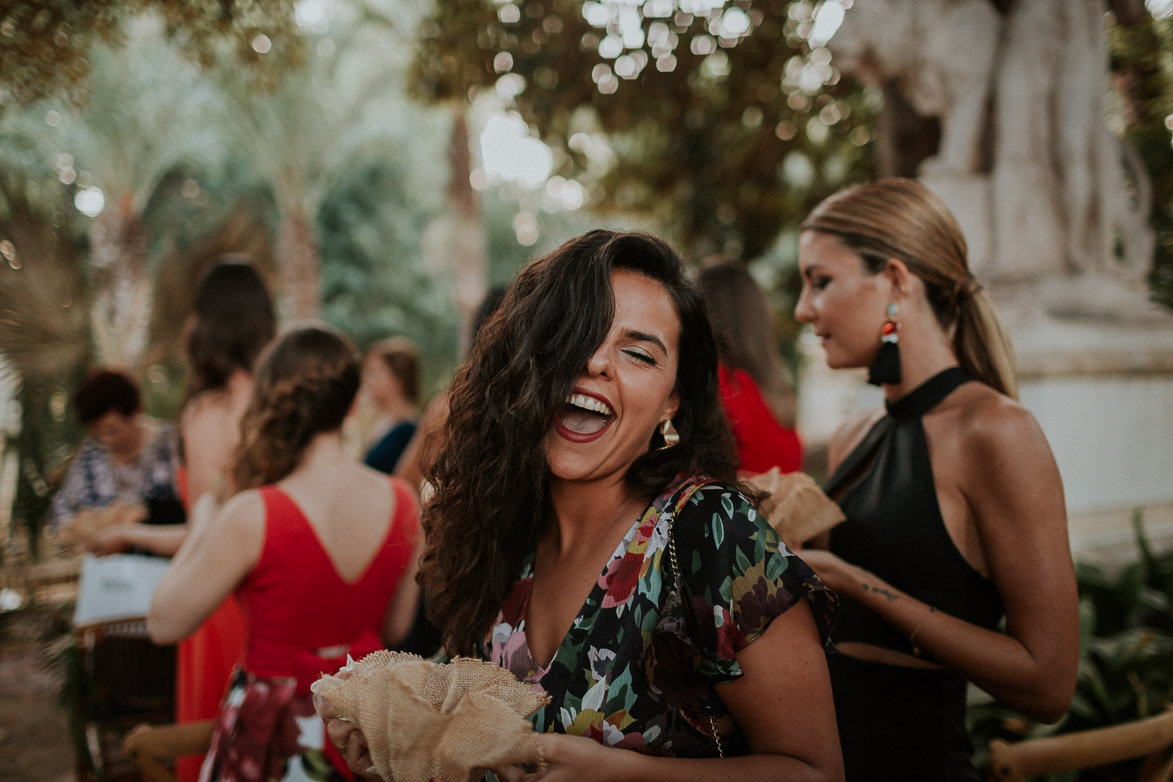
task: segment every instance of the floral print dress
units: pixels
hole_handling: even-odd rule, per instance
[[[823,639],[827,638],[838,601],[804,562],[786,548],[744,495],[727,486],[695,476],[675,480],[643,513],[618,546],[551,662],[543,669],[532,658],[525,637],[525,615],[532,588],[534,553],[529,554],[486,639],[484,655],[547,693],[552,701],[532,717],[537,731],[588,736],[606,745],[686,758],[718,755],[712,725],[727,712],[713,687],[742,676],[735,654],[763,634],[772,620],[801,600],[809,600]],[[742,754],[749,751],[743,736],[738,732],[719,736],[725,754]],[[672,567],[671,536],[679,571]]]

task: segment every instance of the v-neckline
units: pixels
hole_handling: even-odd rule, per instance
[[[527,613],[533,591],[536,551],[531,551],[524,564],[522,578],[529,581],[520,607],[517,631],[522,636],[522,645],[531,665],[534,681],[544,678],[577,631],[581,629],[587,614],[587,608],[597,596],[596,604],[601,606],[604,599],[610,590],[605,584],[605,579],[617,559],[621,560],[631,551],[640,530],[648,521],[648,513],[655,508],[655,501],[649,503],[629,527],[624,536],[610,555],[550,659],[543,666],[535,657],[529,642]],[[591,627],[599,619],[600,611],[592,611]],[[635,595],[634,589],[625,602],[629,602]],[[653,519],[658,518],[658,514],[653,514]]]
[[[353,588],[364,581],[377,561],[380,553],[388,544],[391,534],[396,526],[395,519],[398,509],[398,498],[394,485],[390,485],[391,497],[391,510],[386,531],[379,546],[374,548],[371,557],[363,566],[354,580],[348,580],[343,576],[329,550],[325,545],[316,528],[296,499],[278,484],[271,487],[288,502],[309,532],[323,558],[338,581],[348,588]]]

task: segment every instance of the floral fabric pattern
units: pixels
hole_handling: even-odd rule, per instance
[[[714,687],[742,676],[735,654],[764,633],[771,621],[801,600],[809,600],[824,641],[828,636],[838,601],[805,563],[785,547],[746,497],[730,487],[695,476],[678,480],[651,503],[617,548],[552,660],[544,669],[533,660],[525,638],[525,614],[532,588],[533,552],[529,554],[486,639],[483,655],[551,695],[551,703],[532,717],[536,730],[587,736],[605,744],[649,753],[685,757],[716,756],[710,717],[719,719],[726,711]],[[747,752],[743,735],[720,735],[726,755]]]
[[[199,778],[200,782],[293,782],[297,780],[335,782],[346,779],[335,770],[325,755],[322,722],[317,716],[310,695],[296,695],[296,680],[292,678],[264,679],[237,669],[216,721],[209,751],[205,757]]]

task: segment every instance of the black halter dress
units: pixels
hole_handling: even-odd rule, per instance
[[[957,366],[940,373],[887,407],[887,415],[880,419],[826,483],[825,491],[838,501],[848,519],[832,530],[830,549],[840,557],[871,572],[910,595],[941,611],[986,628],[996,628],[1004,612],[995,584],[978,573],[965,560],[948,534],[939,506],[921,418],[959,386],[973,379]],[[978,782],[979,778],[971,763],[972,746],[966,726],[966,680],[953,672],[888,665],[837,654],[829,659],[848,782],[936,780]],[[907,638],[883,619],[852,600],[843,599],[833,634],[835,642],[860,641],[910,654],[913,650]]]

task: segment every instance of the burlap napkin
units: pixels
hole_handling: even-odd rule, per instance
[[[114,526],[134,524],[146,520],[147,510],[144,505],[132,503],[116,503],[102,508],[87,508],[82,510],[59,530],[57,534],[62,543],[75,543],[86,546],[103,531]]]
[[[801,472],[783,473],[776,467],[764,473],[750,476],[745,480],[761,490],[770,492],[770,496],[761,502],[761,509],[767,520],[786,544],[793,546],[800,545],[843,521],[845,517],[838,505],[823,492],[809,475]]]
[[[458,657],[445,664],[437,664],[408,653],[377,651],[343,668],[351,673],[346,677],[324,675],[310,689],[361,730],[367,741],[375,772],[389,782],[426,782],[436,776],[451,782],[479,780],[486,768],[543,761],[528,717],[547,703],[550,697],[493,663]]]

